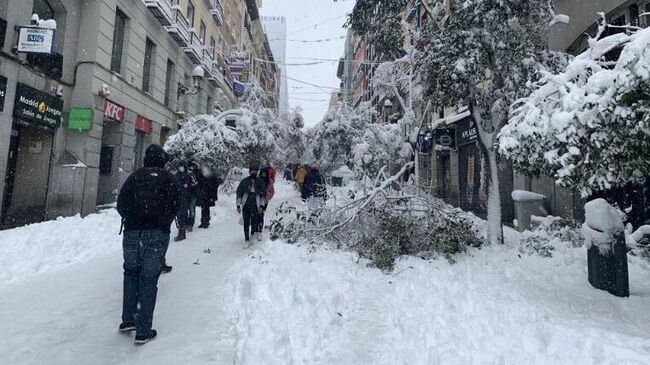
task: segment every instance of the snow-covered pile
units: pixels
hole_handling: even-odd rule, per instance
[[[238,364],[585,364],[645,364],[650,362],[650,313],[647,309],[650,302],[650,265],[636,258],[630,257],[631,298],[617,298],[589,286],[586,275],[586,252],[584,248],[567,248],[548,258],[520,254],[515,243],[518,239],[516,233],[508,230],[509,244],[474,249],[451,265],[445,260],[425,261],[415,258],[403,258],[391,276],[369,267],[353,253],[274,243],[268,243],[233,270],[226,299],[237,337],[236,358]]]
[[[78,216],[63,218],[4,231],[0,231],[0,282],[13,281],[39,273],[50,271],[64,266],[71,265],[120,250],[122,237],[118,235],[120,228],[121,220],[116,210],[110,209],[97,214],[92,214],[84,218]]]
[[[599,39],[608,26],[602,22],[597,36],[590,40],[590,48],[570,62],[564,71],[557,74],[546,73],[536,85],[531,95],[514,104],[510,124],[504,127],[500,135],[500,153],[513,161],[516,168],[530,174],[554,176],[558,184],[580,190],[585,197],[593,191],[605,190],[631,182],[637,182],[650,172],[650,66],[650,29],[644,29],[630,35],[622,33]],[[617,59],[616,52],[621,52]]]

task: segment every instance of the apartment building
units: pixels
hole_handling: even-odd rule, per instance
[[[142,166],[144,150],[152,143],[161,144],[179,128],[179,121],[190,116],[236,107],[238,102],[229,71],[227,51],[241,46],[243,27],[237,32],[237,24],[243,24],[242,1],[228,0],[5,0],[0,3],[0,177],[1,205],[0,228],[7,228],[68,215],[93,213],[100,206],[113,204],[120,187],[130,173]],[[40,24],[31,15],[38,14],[39,18],[55,20]],[[41,44],[35,49],[33,39],[41,40]],[[27,37],[34,32],[40,32],[36,38]]]
[[[268,38],[272,54],[276,64],[279,93],[278,97],[279,113],[286,113],[288,110],[288,83],[286,78],[287,74],[285,65],[286,63],[287,28],[286,17],[282,16],[267,16],[261,18],[263,29]]]

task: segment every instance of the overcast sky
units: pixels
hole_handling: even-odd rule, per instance
[[[328,38],[332,39],[345,36],[346,30],[342,27],[346,19],[346,14],[350,12],[354,5],[355,0],[264,0],[260,12],[262,16],[285,16],[287,20],[287,64],[318,62],[315,58],[330,59],[338,59],[343,55],[345,39],[337,39],[330,41],[304,43],[290,40],[319,40]],[[327,61],[316,65],[304,66],[285,66],[288,77],[324,87],[322,88],[306,85],[294,80],[288,80],[289,102],[289,107],[302,106],[306,126],[312,126],[319,122],[327,110],[329,102],[329,92],[334,88],[338,88],[340,81],[336,75],[338,63],[334,61]]]

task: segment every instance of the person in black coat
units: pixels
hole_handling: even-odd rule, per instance
[[[210,208],[216,205],[216,201],[218,201],[218,192],[219,186],[224,182],[217,176],[216,176],[211,168],[207,166],[202,166],[200,175],[198,173],[198,181],[199,185],[201,210],[201,223],[198,227],[204,229],[209,227],[210,223]]]
[[[308,208],[308,218],[311,222],[317,214],[321,201],[327,198],[326,183],[319,170],[319,166],[314,162],[311,166],[309,171],[306,176],[302,186],[301,195],[302,199],[307,202]]]
[[[250,243],[250,232],[259,241],[261,241],[260,216],[264,211],[266,204],[266,197],[267,189],[262,179],[258,176],[259,168],[255,165],[251,165],[249,169],[249,176],[243,179],[238,186],[236,193],[237,212],[243,216],[245,242]]]
[[[191,166],[186,160],[181,160],[178,165],[176,175],[180,182],[181,186],[181,202],[177,216],[178,234],[174,239],[176,241],[181,241],[186,239],[186,232],[191,231],[194,224],[196,207],[196,203],[198,199],[198,180],[193,168],[189,167]]]
[[[158,332],[151,328],[156,299],[158,279],[165,264],[165,255],[170,241],[170,227],[178,211],[181,189],[178,181],[174,175],[164,169],[165,164],[170,160],[167,154],[159,145],[152,145],[146,150],[143,168],[139,169],[127,178],[119,193],[117,205],[117,210],[121,216],[124,230],[123,244],[124,270],[123,303],[122,322],[119,327],[120,332],[136,331],[135,344],[143,344],[155,338]]]

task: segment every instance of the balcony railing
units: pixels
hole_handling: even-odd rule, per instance
[[[191,40],[187,47],[183,48],[185,52],[195,65],[201,65],[203,60],[203,54],[204,48],[202,43],[196,35],[192,33],[190,38]]]
[[[204,50],[202,66],[206,72],[206,76],[208,81],[216,88],[219,84],[220,80],[224,78],[212,54],[212,50]]]
[[[174,19],[174,9],[176,5],[177,7],[178,0],[141,0],[144,4],[152,13],[157,20],[164,26],[172,26]]]
[[[170,26],[165,26],[165,28],[172,38],[182,47],[189,47],[192,41],[193,34],[190,32],[190,28],[188,20],[184,17],[179,8],[177,7],[174,11],[174,17]]]
[[[208,8],[214,20],[218,26],[220,26],[224,24],[224,12],[223,7],[221,3],[221,0],[205,0],[206,5]]]

